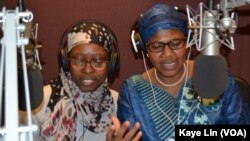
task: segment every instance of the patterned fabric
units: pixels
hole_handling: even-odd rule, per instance
[[[141,77],[133,77],[132,80],[137,90],[141,92],[142,98],[148,110],[153,122],[155,126],[156,131],[161,139],[163,141],[172,136],[175,129],[174,130],[174,125],[177,124],[177,115],[175,111],[174,102],[175,104],[175,99],[170,95],[166,95],[166,94],[162,89],[158,89],[154,87],[154,91],[155,97],[152,93],[152,91],[149,83],[146,83],[139,78]],[[158,108],[157,106],[161,107],[161,112],[158,111],[160,110],[154,110]],[[157,105],[153,103],[155,103],[155,101],[157,101]]]
[[[181,30],[187,37],[187,20],[172,6],[167,5],[163,4],[157,4],[155,5],[147,11],[144,14],[138,21],[138,29],[142,39],[144,43],[147,43],[150,38],[157,32],[161,30],[170,29],[177,29]]]
[[[197,95],[190,85],[191,85],[191,80],[189,80],[186,87],[182,88],[182,89],[180,92],[182,95],[176,98],[179,99],[181,99],[176,102],[176,107],[178,115],[178,124],[187,124],[191,123],[196,124],[201,124],[206,125],[211,124],[206,114],[209,112],[214,112],[219,111],[222,106],[222,104],[220,100],[220,98],[209,105],[205,106],[199,102]]]
[[[194,91],[191,80],[187,80],[186,86],[179,90],[176,99],[159,87],[149,83],[142,78],[140,74],[137,74],[124,81],[121,88],[118,101],[118,110],[117,115],[121,123],[127,120],[131,122],[131,125],[138,121],[141,125],[140,130],[143,132],[142,141],[165,141],[174,137],[174,126],[170,124],[171,119],[174,124],[202,125],[225,124],[250,124],[250,118],[246,111],[249,111],[249,107],[246,107],[238,86],[235,82],[230,74],[228,76],[227,88],[222,96],[215,99],[204,99],[200,100],[199,96]]]
[[[109,54],[111,53],[113,44],[112,33],[102,24],[94,22],[82,22],[78,24],[71,29],[68,34],[68,41],[67,39],[68,47],[68,53],[74,47],[80,44],[89,43],[95,43],[105,48],[105,49]]]
[[[60,141],[65,139],[71,141],[76,140],[76,128],[78,123],[79,123],[88,130],[93,132],[98,133],[106,131],[111,124],[111,117],[115,111],[115,107],[111,93],[107,86],[107,80],[96,90],[97,91],[84,93],[80,91],[80,90],[73,81],[65,76],[63,72],[57,79],[51,81],[52,93],[51,97],[46,109],[45,114],[44,123],[41,128],[41,135],[47,140]],[[81,131],[83,136],[85,131],[84,131]]]

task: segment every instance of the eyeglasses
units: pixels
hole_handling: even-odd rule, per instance
[[[157,52],[162,52],[164,49],[166,45],[172,50],[177,50],[183,48],[185,43],[185,39],[174,39],[166,43],[162,42],[158,42],[158,41],[150,43],[146,43],[148,44],[146,45],[150,52],[159,53]]]
[[[70,58],[69,60],[72,62],[70,63],[72,67],[81,68],[85,67],[88,63],[89,64],[95,69],[103,69],[107,66],[108,60],[104,59],[98,59],[86,60],[80,59]]]

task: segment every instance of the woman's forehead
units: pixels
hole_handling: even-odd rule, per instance
[[[76,46],[70,51],[71,55],[79,55],[84,56],[99,55],[108,56],[108,54],[105,49],[101,46],[97,44],[89,43],[85,43],[87,44],[81,44]]]
[[[165,40],[169,39],[169,40],[177,38],[185,38],[184,33],[178,29],[164,29],[166,30],[161,30],[155,33],[149,40],[149,41],[157,39],[167,39]]]

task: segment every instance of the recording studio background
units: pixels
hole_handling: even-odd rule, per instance
[[[38,41],[43,46],[39,50],[40,58],[42,65],[43,83],[47,84],[51,78],[55,77],[58,73],[57,54],[61,36],[66,28],[73,23],[81,19],[92,19],[101,21],[109,26],[115,33],[117,37],[120,50],[120,71],[118,76],[114,81],[114,83],[110,86],[118,91],[123,80],[135,73],[139,73],[145,70],[143,64],[141,57],[136,56],[130,43],[130,31],[132,26],[140,14],[144,12],[155,3],[165,3],[174,5],[185,10],[186,4],[190,5],[193,9],[197,9],[199,3],[201,2],[206,3],[206,0],[89,0],[91,1],[83,0],[24,0],[26,8],[34,14],[33,24],[37,23],[39,24],[38,35]],[[250,27],[250,5],[235,8],[238,15],[238,27],[236,32],[234,35],[235,49],[234,51],[225,48],[222,52],[227,58],[229,69],[234,75],[242,77],[250,83]],[[1,0],[0,3],[1,9],[4,5],[8,9],[15,9],[17,5],[17,0]],[[220,0],[215,0],[214,3],[218,2]]]

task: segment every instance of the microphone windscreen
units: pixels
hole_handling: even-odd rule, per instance
[[[225,58],[221,55],[215,55],[211,56],[199,54],[195,60],[193,72],[193,82],[194,88],[198,95],[202,97],[203,98],[214,98],[218,97],[223,94],[226,88],[227,82],[227,71],[228,73],[227,64]]]
[[[29,90],[30,94],[30,98],[31,110],[33,110],[39,107],[43,100],[43,79],[42,74],[40,69],[36,68],[37,69],[29,69],[28,72]],[[21,71],[19,71],[19,81],[18,79],[19,85],[19,109],[23,111],[25,111],[27,110],[26,106],[25,93],[23,76],[23,72]]]

